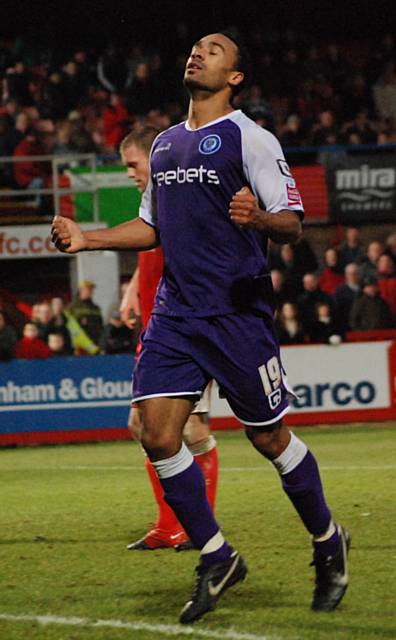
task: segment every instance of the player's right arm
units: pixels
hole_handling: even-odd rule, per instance
[[[59,250],[65,253],[73,254],[82,251],[105,250],[145,250],[153,248],[159,245],[159,237],[156,230],[156,214],[155,199],[153,195],[153,184],[150,177],[145,191],[143,195],[138,218],[108,229],[101,229],[85,231],[75,222],[62,216],[54,216],[51,231],[52,241]]]
[[[144,250],[152,248],[159,244],[157,235],[154,227],[144,222],[142,218],[138,218],[124,223],[108,229],[101,229],[85,231],[75,222],[68,218],[60,216],[55,216],[53,220],[51,231],[52,241],[59,250],[65,253],[73,254],[82,251],[105,250]]]

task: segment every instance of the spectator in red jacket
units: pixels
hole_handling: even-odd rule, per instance
[[[23,338],[17,342],[15,354],[17,358],[32,359],[38,358],[43,359],[47,358],[51,355],[51,351],[46,343],[38,337],[38,330],[35,324],[29,322],[25,324],[23,332]]]
[[[105,109],[103,113],[103,126],[105,145],[107,150],[113,152],[117,149],[121,141],[125,136],[127,132],[128,124],[130,124],[131,119],[125,106],[122,98],[119,93],[113,92],[110,96],[110,104]]]
[[[43,188],[47,183],[50,173],[50,166],[48,162],[32,160],[27,160],[14,163],[14,177],[18,186],[22,188]],[[35,156],[45,155],[45,150],[40,140],[37,132],[33,129],[28,129],[25,136],[15,148],[14,153],[14,157]]]
[[[378,284],[381,298],[387,303],[396,319],[396,268],[394,260],[389,255],[384,253],[380,257],[377,264]]]
[[[319,278],[319,286],[321,290],[330,295],[334,294],[338,287],[344,283],[344,276],[341,271],[338,253],[334,248],[328,248],[325,253],[325,266]]]

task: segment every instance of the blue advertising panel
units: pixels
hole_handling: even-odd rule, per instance
[[[54,358],[46,360],[17,360],[0,364],[0,444],[11,442],[6,436],[12,434],[34,432],[38,433],[119,428],[126,428],[131,398],[131,376],[134,364],[134,357],[129,354],[113,356],[86,356],[82,357]]]

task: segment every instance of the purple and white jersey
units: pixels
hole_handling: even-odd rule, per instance
[[[151,152],[151,178],[142,199],[139,215],[147,223],[157,228],[164,255],[164,273],[159,285],[153,313],[176,316],[204,317],[230,313],[240,310],[237,292],[249,287],[248,283],[269,277],[266,256],[267,238],[257,231],[241,228],[230,219],[229,205],[233,195],[243,187],[248,186],[257,198],[262,209],[274,214],[283,210],[291,210],[303,216],[302,202],[278,141],[272,134],[257,125],[238,110],[193,131],[185,121],[160,134],[154,142]],[[250,307],[270,313],[270,303],[265,294],[253,296]]]

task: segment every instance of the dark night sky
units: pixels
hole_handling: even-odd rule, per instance
[[[396,24],[395,0],[360,1],[351,0],[279,0],[275,2],[243,0],[210,1],[202,0],[106,0],[65,0],[58,2],[51,0],[1,0],[0,5],[1,9],[0,32],[4,35],[22,35],[37,42],[66,47],[73,44],[96,45],[111,40],[132,42],[135,38],[162,48],[172,41],[175,23],[181,21],[189,22],[193,38],[206,32],[234,24],[246,31],[250,25],[262,25],[264,30],[273,29],[283,30],[290,27],[299,32],[316,38],[338,35],[345,38],[362,36],[375,38]]]

